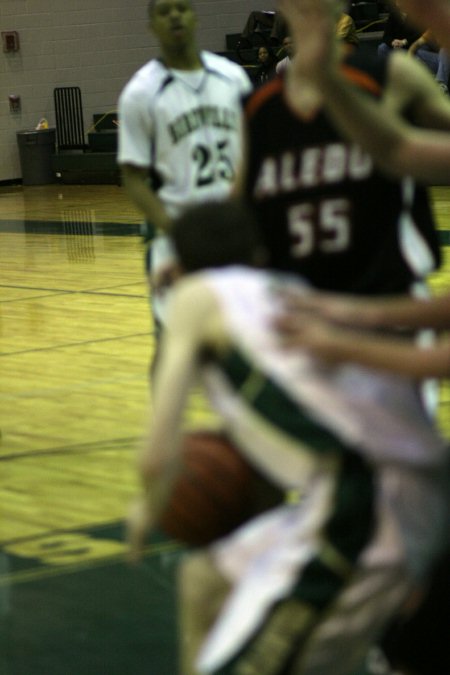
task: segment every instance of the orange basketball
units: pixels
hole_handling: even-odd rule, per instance
[[[186,434],[183,441],[183,468],[175,483],[170,498],[159,523],[162,530],[168,535],[191,546],[199,546],[207,544],[227,534],[250,517],[252,508],[249,492],[254,474],[252,469],[224,435],[211,431],[200,431]]]

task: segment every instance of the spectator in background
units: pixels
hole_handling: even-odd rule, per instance
[[[356,31],[356,27],[353,18],[348,14],[342,12],[336,24],[336,37],[351,51],[359,46],[359,38]],[[276,67],[276,73],[281,74],[289,64],[294,54],[293,43],[292,38],[288,35],[283,39],[282,48],[287,55],[279,61]]]
[[[336,28],[336,35],[338,39],[348,46],[350,50],[359,47],[359,38],[356,29],[355,23],[353,19],[350,15],[346,13],[342,13],[337,23]]]
[[[424,63],[435,76],[437,82],[444,93],[448,93],[448,85],[450,73],[450,59],[447,51],[441,47],[431,30],[426,30],[410,47],[408,51],[410,54],[415,56]]]
[[[398,1],[396,0],[393,8],[388,17],[383,36],[382,41],[378,47],[378,55],[385,58],[393,49],[407,49],[421,36],[421,31],[408,21],[407,14],[400,10]]]
[[[258,48],[257,59],[257,67],[254,75],[252,79],[256,85],[262,84],[271,79],[276,73],[276,62],[273,55],[265,45]]]
[[[278,62],[276,66],[276,74],[280,75],[284,72],[289,65],[294,52],[292,39],[288,34],[283,40],[282,44],[281,55],[285,54],[284,58],[281,58]]]

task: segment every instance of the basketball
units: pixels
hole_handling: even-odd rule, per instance
[[[166,534],[186,544],[193,546],[205,545],[229,533],[251,516],[252,507],[249,491],[253,480],[254,472],[227,438],[222,434],[212,431],[200,431],[186,434],[182,442],[183,467],[175,482],[166,507],[160,519],[159,526]]]

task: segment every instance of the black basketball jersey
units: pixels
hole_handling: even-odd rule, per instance
[[[357,293],[370,294],[405,292],[411,283],[429,270],[413,268],[405,258],[400,241],[400,216],[408,207],[404,204],[403,181],[392,180],[376,170],[370,157],[355,144],[345,141],[322,110],[312,121],[303,121],[290,109],[283,96],[283,80],[278,77],[249,96],[245,106],[249,140],[247,172],[244,185],[245,196],[256,210],[269,251],[271,267],[300,274],[318,288]],[[439,265],[439,243],[425,188],[416,188],[410,209],[415,223],[414,237],[409,237],[409,245],[415,246],[418,240],[429,256],[428,268]],[[346,76],[373,95],[380,96],[385,76],[384,62],[356,55],[342,65]]]

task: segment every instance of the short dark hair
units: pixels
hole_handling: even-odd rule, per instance
[[[153,14],[155,10],[155,7],[157,0],[149,0],[148,7],[148,15],[150,18]],[[189,3],[192,8],[193,8],[193,0],[188,0]]]
[[[188,208],[181,216],[174,220],[170,231],[170,235],[181,264],[185,272],[194,272],[209,268],[229,266],[235,264],[254,265],[258,254],[264,250],[261,234],[255,215],[242,201],[232,200],[208,202]]]

